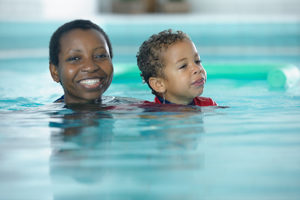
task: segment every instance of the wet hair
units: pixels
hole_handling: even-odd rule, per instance
[[[159,34],[154,34],[140,46],[139,50],[136,56],[137,58],[137,64],[141,72],[140,74],[144,82],[146,82],[151,89],[154,95],[158,95],[151,87],[149,83],[149,77],[160,77],[164,78],[165,76],[163,70],[165,66],[164,59],[162,53],[167,50],[168,47],[177,42],[185,39],[190,40],[187,34],[181,31],[174,32],[170,29],[157,33]]]
[[[59,60],[58,56],[60,52],[61,48],[60,41],[63,35],[75,29],[80,29],[84,30],[93,29],[99,31],[104,37],[108,46],[110,56],[112,59],[113,55],[111,43],[106,33],[96,24],[95,24],[88,20],[77,19],[66,23],[61,26],[55,31],[51,37],[49,45],[49,62],[55,65],[56,66],[58,66]]]

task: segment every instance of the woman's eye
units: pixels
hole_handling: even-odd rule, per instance
[[[80,57],[74,56],[70,57],[66,60],[70,62],[81,60],[80,59]]]
[[[106,58],[109,56],[107,54],[98,54],[93,57],[99,59]]]

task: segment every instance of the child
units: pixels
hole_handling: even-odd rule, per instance
[[[49,67],[51,75],[54,81],[58,82],[62,85],[64,92],[63,96],[54,102],[64,102],[67,104],[90,103],[96,103],[101,102],[102,95],[110,85],[113,77],[112,50],[111,44],[109,39],[105,32],[97,25],[87,20],[74,20],[63,25],[54,32],[50,40],[49,51],[50,56]]]
[[[137,55],[137,63],[143,79],[152,90],[152,92],[155,96],[155,103],[162,104],[171,104],[169,103],[187,105],[210,106],[218,106],[211,98],[203,97],[198,97],[203,93],[204,85],[206,81],[206,72],[201,63],[201,61],[194,44],[186,34],[180,31],[174,32],[171,30],[168,30],[152,35],[149,39],[142,44]]]

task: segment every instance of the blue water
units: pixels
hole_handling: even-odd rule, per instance
[[[168,107],[163,106],[153,107],[146,107],[128,97],[146,100],[153,100],[152,94],[136,73],[121,73],[122,68],[116,68],[113,83],[105,94],[104,105],[66,108],[61,104],[51,103],[63,93],[60,85],[52,81],[48,69],[47,55],[36,57],[24,57],[4,58],[0,59],[0,196],[0,200],[21,199],[56,199],[173,199],[244,200],[253,199],[266,200],[273,199],[300,200],[300,85],[291,88],[281,89],[270,88],[266,80],[257,78],[243,80],[239,78],[210,78],[208,73],[208,79],[203,96],[211,97],[219,104],[230,108]],[[40,31],[34,43],[14,43],[10,45],[6,42],[2,49],[42,48],[47,48],[48,33],[56,24],[47,26],[43,24],[38,24],[46,29]],[[283,55],[277,59],[281,62],[300,61],[297,55]],[[125,53],[115,59],[115,63],[128,61],[132,62],[134,54],[130,53],[128,58]],[[284,45],[298,45],[299,37],[291,37],[292,43],[286,37]],[[205,55],[201,57],[207,62],[220,59],[219,56]],[[286,25],[287,30],[286,34],[298,32],[297,26]],[[261,57],[271,62],[276,55]],[[23,27],[25,36],[30,36],[30,30]],[[277,26],[270,25],[268,30],[279,30]],[[0,31],[8,35],[10,26]],[[221,26],[210,26],[211,30],[221,29]],[[243,28],[246,32],[253,27],[249,25]],[[229,60],[227,55],[223,61],[238,59],[234,56]],[[113,40],[118,42],[117,35],[112,34]],[[106,25],[113,34],[117,31]],[[250,59],[260,61],[259,57],[255,56]],[[187,30],[194,30],[188,25]],[[135,41],[133,46],[139,42]]]
[[[0,120],[0,163],[0,187],[1,199],[185,199],[300,199],[300,134],[300,96],[285,90],[271,90],[266,82],[262,80],[245,81],[239,80],[216,79],[208,81],[205,91],[205,96],[210,96],[220,104],[230,106],[226,109],[185,107],[173,108],[150,108],[122,103],[115,109],[107,110],[106,106],[68,109],[61,104],[44,103],[36,96],[37,101],[29,97],[23,97],[1,100]],[[151,99],[150,91],[139,81],[125,84],[120,81],[113,83],[106,95],[110,96],[119,95]]]

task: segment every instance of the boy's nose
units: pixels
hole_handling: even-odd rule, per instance
[[[194,64],[193,67],[192,71],[193,70],[192,72],[193,74],[202,73],[204,70],[203,66],[200,64],[201,65]]]

